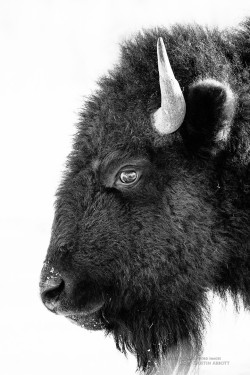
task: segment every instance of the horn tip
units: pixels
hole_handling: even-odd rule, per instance
[[[162,36],[161,38],[160,36],[157,41],[157,47],[162,48],[166,47],[165,46],[163,40]]]
[[[166,51],[164,42],[162,37],[159,37],[157,41],[157,44],[158,56],[162,62],[163,61],[167,58],[164,56],[166,53]]]

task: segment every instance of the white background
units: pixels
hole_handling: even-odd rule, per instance
[[[77,327],[67,321],[48,312],[40,303],[38,291],[39,274],[49,241],[53,212],[54,194],[60,178],[66,156],[69,152],[78,112],[82,105],[84,98],[94,90],[97,78],[111,68],[119,55],[119,42],[133,33],[144,27],[169,25],[175,22],[196,21],[220,26],[234,25],[250,12],[250,1],[198,1],[129,0],[125,1],[99,0],[0,0],[0,117],[1,135],[0,139],[1,181],[0,207],[1,255],[0,288],[1,313],[0,326],[0,373],[4,375],[31,374],[61,375],[76,374],[128,375],[135,374],[136,364],[132,355],[127,359],[117,351],[112,338],[105,338],[102,332],[91,333]],[[227,311],[215,300],[213,304],[212,323],[208,330],[204,355],[220,357],[230,362],[230,366],[202,366],[200,374],[224,374],[245,375],[250,374],[250,314],[244,313],[237,317],[230,306]]]

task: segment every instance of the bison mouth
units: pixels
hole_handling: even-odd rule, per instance
[[[100,330],[104,329],[104,327],[102,321],[102,307],[104,306],[104,302],[102,300],[101,302],[93,304],[92,306],[88,308],[88,310],[83,312],[63,313],[64,316],[73,323],[88,330]]]
[[[91,283],[82,282],[74,283],[71,279],[67,280],[66,276],[63,277],[59,272],[55,272],[54,268],[51,268],[49,276],[47,272],[42,274],[40,284],[40,291],[42,300],[47,309],[56,314],[61,315],[67,318],[72,322],[89,330],[96,330],[103,329],[103,324],[101,324],[101,312],[106,300],[104,293],[100,290],[96,290]],[[45,264],[44,268],[46,272],[48,267],[46,263]]]

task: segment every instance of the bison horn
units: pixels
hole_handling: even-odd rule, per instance
[[[157,44],[158,68],[159,72],[159,76],[161,95],[161,107],[153,115],[153,124],[157,131],[162,134],[167,134],[172,133],[178,129],[181,125],[184,119],[186,111],[186,106],[184,97],[179,84],[175,78],[168,58],[164,43],[162,38],[159,38]]]

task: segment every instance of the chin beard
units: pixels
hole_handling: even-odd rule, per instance
[[[114,336],[117,348],[125,354],[128,351],[135,355],[137,359],[138,369],[143,371],[147,375],[151,375],[156,374],[158,368],[165,368],[163,373],[170,374],[178,366],[178,374],[186,374],[191,366],[196,364],[202,352],[202,339],[206,321],[209,315],[209,312],[206,294],[198,299],[192,298],[179,300],[177,304],[153,300],[149,302],[139,302],[129,307],[124,308],[122,303],[118,304],[110,299],[109,302],[97,308],[88,314],[79,313],[66,316],[70,321],[88,330],[104,330],[106,334]]]
[[[112,334],[115,340],[117,348],[126,355],[127,350],[137,357],[138,369],[144,371],[145,375],[154,374],[157,368],[164,366],[164,373],[171,373],[178,365],[178,374],[186,374],[191,366],[197,362],[202,352],[202,341],[205,324],[209,312],[204,298],[203,304],[197,304],[190,302],[179,306],[170,307],[166,304],[153,304],[143,307],[134,307],[128,310],[121,310],[115,314],[104,308],[99,317],[100,321],[99,324],[103,327],[107,334]]]

